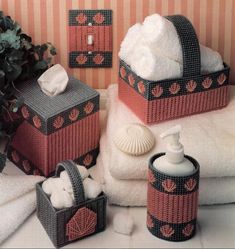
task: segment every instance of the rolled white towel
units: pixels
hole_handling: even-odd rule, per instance
[[[56,178],[52,177],[53,178],[49,178],[43,182],[42,187],[43,191],[48,195],[51,195],[54,190],[59,190],[63,191],[64,190],[63,183],[60,178]]]
[[[86,178],[83,182],[84,189],[85,193],[85,198],[88,199],[93,199],[97,197],[102,191],[102,187],[101,184],[94,180],[90,178]]]
[[[73,190],[71,182],[67,172],[66,171],[62,171],[60,174],[60,178],[62,182],[63,188],[69,193],[73,193]],[[87,169],[83,166],[77,165],[77,169],[78,169],[82,179],[83,180],[89,176],[89,173]]]
[[[74,202],[71,196],[67,191],[61,190],[54,190],[50,198],[51,203],[54,208],[59,209],[68,208],[73,206],[74,204]]]
[[[139,42],[139,41],[141,38],[141,26],[143,26],[139,23],[136,23],[136,24],[129,28],[129,29],[126,35],[121,44],[119,53],[119,57],[123,60],[128,64],[130,65],[131,63],[131,59],[133,52],[134,49]]]
[[[132,232],[134,227],[134,222],[133,217],[127,214],[123,213],[118,213],[114,215],[113,222],[113,228],[115,232],[120,233],[126,235],[131,235]]]
[[[130,64],[133,71],[139,76],[147,80],[155,81],[167,79],[174,78],[182,77],[182,67],[179,63],[175,62],[175,61],[163,56],[160,54],[153,54],[150,48],[146,46],[142,45],[136,47],[131,58],[131,64]]]

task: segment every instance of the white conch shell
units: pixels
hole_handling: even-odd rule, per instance
[[[141,155],[146,153],[152,149],[155,143],[155,138],[152,132],[145,126],[140,124],[134,123],[130,124],[128,124],[120,128],[117,132],[113,139],[114,142],[118,149],[125,153],[136,156]]]

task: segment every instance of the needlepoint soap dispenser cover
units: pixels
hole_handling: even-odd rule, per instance
[[[150,158],[149,165],[148,182],[147,205],[147,229],[155,236],[162,239],[172,241],[182,241],[190,239],[196,232],[196,227],[198,204],[199,172],[199,163],[193,158],[184,154],[183,146],[179,141],[180,126],[176,126],[161,134],[161,138],[166,139],[168,143],[167,144],[166,153],[159,153]]]

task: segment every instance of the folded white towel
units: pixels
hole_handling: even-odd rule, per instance
[[[153,54],[150,48],[147,46],[140,44],[142,45],[137,45],[131,57],[130,64],[132,69],[136,74],[144,79],[155,81],[174,78],[181,77],[182,77],[182,66],[178,63],[177,62],[166,57],[165,57],[159,53],[157,54],[158,53]]]
[[[149,153],[136,157],[124,153],[117,149],[112,140],[114,132],[124,125],[132,123],[142,123],[123,103],[118,100],[118,89],[117,85],[111,85],[108,90],[108,112],[107,131],[108,145],[110,148],[110,165],[109,163],[110,174],[117,179],[147,179],[148,160],[153,154],[165,151],[166,144],[160,139],[159,134],[171,127],[177,124],[181,124],[182,128],[181,141],[185,149],[185,153],[192,156],[197,159],[201,166],[201,177],[208,177],[235,176],[235,156],[234,158],[235,145],[235,88],[232,89],[231,100],[228,106],[224,109],[214,111],[206,113],[191,116],[154,125],[148,126],[155,136],[156,140],[156,145]]]
[[[109,144],[107,141],[105,132],[102,133],[100,144],[100,153],[97,159],[97,163],[95,167],[91,168],[90,172],[93,178],[103,183],[103,188],[108,197],[110,204],[114,204],[122,206],[146,206],[147,192],[147,181],[141,180],[119,180],[112,177],[109,171],[109,165],[117,163],[115,161],[111,161],[109,156],[110,154],[109,148]],[[235,202],[235,177],[219,177],[215,178],[200,178],[199,197],[199,201],[200,205],[207,205],[216,204],[231,203]]]

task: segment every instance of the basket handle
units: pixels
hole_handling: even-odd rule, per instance
[[[183,77],[193,76],[197,75],[201,75],[201,63],[200,48],[198,39],[195,31],[193,26],[189,20],[184,16],[180,15],[173,15],[171,16],[166,16],[167,19],[172,22],[175,27],[176,30],[180,41],[181,42],[183,59]]]
[[[71,182],[74,194],[75,204],[78,205],[84,202],[85,201],[84,188],[81,176],[78,169],[77,168],[75,163],[71,160],[66,160],[57,164],[55,175],[55,176],[59,177],[61,172],[65,170],[67,172]]]

